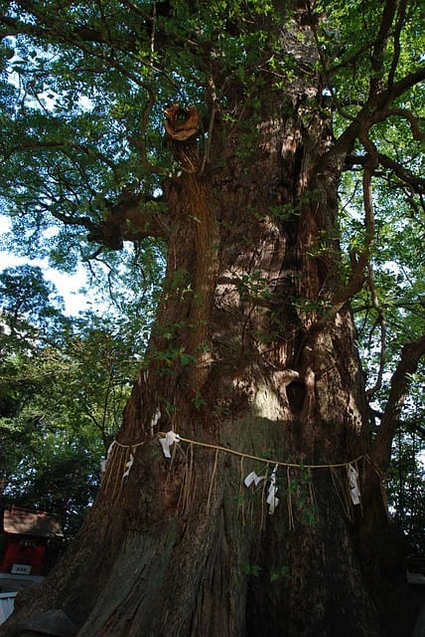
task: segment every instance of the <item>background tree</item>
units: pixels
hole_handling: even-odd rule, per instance
[[[0,275],[0,306],[1,310],[0,341],[1,362],[0,385],[0,407],[2,442],[1,457],[1,492],[5,488],[10,474],[16,467],[22,456],[22,445],[27,445],[34,427],[34,419],[30,418],[24,426],[19,426],[15,419],[26,407],[37,390],[39,378],[37,374],[25,374],[24,370],[42,345],[48,340],[48,333],[53,341],[61,328],[61,322],[64,318],[61,313],[60,308],[62,301],[57,295],[54,287],[45,282],[40,268],[23,266],[16,268],[6,268]]]
[[[167,243],[167,268],[158,314],[141,370],[125,409],[122,428],[112,449],[98,499],[74,547],[41,590],[22,606],[21,615],[58,607],[70,614],[84,635],[219,635],[289,634],[360,635],[405,634],[407,628],[399,612],[403,585],[403,551],[388,518],[381,483],[389,467],[391,447],[410,381],[425,350],[418,281],[403,288],[411,310],[418,314],[411,333],[392,331],[394,353],[387,377],[381,365],[366,387],[359,360],[350,302],[358,293],[379,331],[370,333],[380,363],[385,361],[385,301],[377,286],[402,272],[404,250],[392,275],[385,277],[385,231],[421,227],[424,213],[421,145],[425,69],[418,47],[425,36],[423,7],[414,1],[360,2],[157,2],[106,0],[97,3],[20,0],[7,4],[0,19],[7,77],[3,84],[2,184],[5,209],[11,212],[24,249],[42,249],[47,224],[62,222],[49,256],[70,268],[78,256],[118,263],[124,242],[135,242],[140,259],[155,239]],[[192,440],[298,465],[273,471],[274,462],[235,459],[227,452],[181,443],[171,464],[163,459],[156,435],[171,429]],[[263,486],[250,498],[240,482],[253,469],[268,475],[267,490],[278,486],[281,501],[273,515],[266,513]],[[352,504],[347,494],[346,468],[359,457],[361,507]],[[388,209],[372,190],[377,185],[397,206],[397,224],[384,225]],[[387,384],[378,425],[374,426],[368,401],[382,389]],[[406,316],[387,293],[394,316]],[[360,186],[362,211],[355,205]],[[13,631],[14,619],[1,633]]]
[[[100,480],[102,460],[116,431],[138,366],[136,358],[143,350],[150,319],[149,297],[153,291],[143,287],[127,302],[128,290],[113,292],[120,276],[112,271],[104,282],[105,290],[98,286],[97,297],[104,305],[102,318],[92,310],[72,319],[61,314],[62,302],[53,286],[45,282],[39,268],[25,266],[6,269],[0,276],[3,332],[1,336],[2,360],[0,367],[0,406],[2,505],[12,504],[50,511],[60,519],[66,535],[71,536],[79,527],[87,507],[92,504]],[[133,314],[143,307],[144,317],[135,322]],[[126,307],[125,318],[118,319],[117,307]],[[106,303],[110,292],[115,302],[108,308]]]

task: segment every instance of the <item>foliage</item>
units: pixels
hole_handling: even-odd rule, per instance
[[[152,307],[147,298],[152,291],[140,289],[138,298],[130,296],[130,290],[113,292],[113,282],[109,280],[114,299],[108,312],[102,316],[91,311],[72,319],[61,314],[62,301],[53,286],[44,281],[39,268],[25,267],[9,268],[1,274],[3,318],[2,349],[3,355],[0,367],[0,433],[1,439],[0,474],[4,504],[11,503],[51,511],[61,518],[66,532],[71,535],[78,527],[86,509],[93,501],[100,480],[100,463],[119,425],[123,408],[145,347]],[[144,313],[144,321],[138,316],[142,308]],[[98,287],[98,300],[102,295],[102,289]]]
[[[64,326],[66,320],[61,313],[63,302],[52,285],[44,280],[40,267],[26,265],[15,268],[7,268],[0,273],[0,315],[1,319],[0,332],[0,352],[3,357],[11,353],[23,352],[33,348],[38,339],[49,336],[53,338]]]
[[[423,462],[418,462],[418,457],[422,457],[425,449],[425,439],[414,432],[409,432],[409,423],[404,421],[395,440],[392,467],[389,479],[389,505],[395,519],[406,535],[410,554],[423,555],[423,548],[425,544],[425,510],[424,506],[425,500],[425,470]],[[422,426],[423,416],[414,424]]]
[[[376,230],[375,247],[370,266],[367,284],[353,299],[353,309],[358,331],[358,340],[372,409],[371,414],[372,436],[378,431],[384,407],[390,391],[390,379],[397,366],[400,350],[407,343],[425,334],[424,277],[424,264],[421,254],[424,235],[424,218],[422,196],[413,194],[388,173],[375,177],[374,202]],[[420,361],[417,374],[412,380],[409,399],[404,406],[393,448],[392,468],[387,484],[389,501],[392,513],[405,534],[411,551],[420,553],[424,550],[422,497],[421,482],[424,470],[423,455],[425,437],[422,382],[425,364]],[[341,193],[345,207],[347,251],[355,249],[355,243],[361,224],[362,198],[352,194],[362,192],[356,173],[346,173]],[[402,140],[389,135],[385,136],[386,150],[412,152],[407,129]],[[417,161],[411,156],[407,161],[412,164]]]

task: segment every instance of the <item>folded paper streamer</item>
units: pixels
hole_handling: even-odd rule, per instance
[[[101,474],[105,473],[108,462],[113,449],[115,444],[115,440],[113,441],[112,441],[108,448],[106,458],[102,460],[101,461]]]
[[[134,459],[133,453],[130,453],[130,457],[126,464],[125,465],[125,471],[123,475],[123,479],[129,475],[132,465],[133,465]]]
[[[359,487],[358,482],[359,473],[352,464],[347,464],[347,474],[350,487],[350,494],[352,501],[354,505],[360,505],[360,491]]]
[[[159,443],[160,441],[163,451],[165,458],[171,458],[170,448],[174,443],[178,443],[180,440],[180,436],[171,430],[166,433],[164,437],[159,438]]]
[[[154,428],[157,424],[161,416],[161,412],[159,408],[157,408],[152,417],[150,425],[150,429],[151,435],[153,435],[154,429]]]
[[[279,503],[279,498],[276,497],[276,495],[278,488],[276,485],[276,473],[278,465],[276,464],[273,470],[270,478],[270,482],[267,499],[266,501],[269,506],[269,514],[272,515]]]
[[[266,476],[259,476],[253,471],[246,476],[244,480],[244,485],[248,488],[254,483],[256,487]]]

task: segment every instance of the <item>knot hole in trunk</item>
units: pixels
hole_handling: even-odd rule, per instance
[[[295,380],[287,385],[286,390],[289,407],[293,415],[299,415],[303,408],[306,392],[305,383],[301,380]]]

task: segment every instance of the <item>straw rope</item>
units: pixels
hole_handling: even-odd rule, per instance
[[[274,459],[261,457],[211,443],[202,442],[180,436],[179,437],[179,442],[184,442],[193,445],[209,448],[231,454],[243,458],[247,458],[267,464],[276,464],[279,466],[294,468],[318,469],[325,468],[335,468],[348,466],[350,464],[356,464],[364,458],[370,461],[369,457],[365,453],[351,460],[339,463],[321,464],[314,464],[292,463],[287,462]],[[135,443],[125,444],[114,440],[113,444],[123,448],[135,448],[145,444],[146,440]],[[165,432],[159,432],[159,436],[165,436]]]
[[[367,454],[363,454],[351,460],[337,463],[310,464],[296,463],[261,457],[219,445],[186,438],[176,434],[175,443],[172,454],[170,468],[173,464],[176,452],[179,447],[177,443],[183,442],[189,445],[185,454],[182,449],[185,460],[185,470],[177,504],[177,508],[184,513],[190,508],[191,495],[194,478],[194,457],[193,450],[194,446],[216,450],[208,488],[206,508],[210,511],[214,483],[216,479],[218,464],[218,455],[220,451],[240,458],[240,512],[242,524],[246,524],[246,518],[253,517],[253,510],[245,510],[242,494],[242,489],[244,470],[244,462],[246,458],[267,465],[265,478],[261,490],[261,502],[260,529],[264,529],[265,521],[265,492],[270,466],[286,467],[288,520],[290,531],[295,528],[293,508],[293,495],[291,491],[291,469],[306,469],[310,471],[314,469],[326,469],[330,471],[333,484],[339,500],[345,513],[350,517],[351,504],[347,493],[335,469],[353,465],[359,473],[358,462],[363,459],[369,462],[378,474],[382,485],[382,477]],[[124,471],[130,459],[136,453],[136,448],[145,444],[147,440],[128,444],[122,443],[114,440],[110,448],[106,467],[105,488],[112,488],[112,500],[120,496],[123,486]],[[310,501],[314,507],[314,494],[310,484]],[[168,435],[163,432],[159,432],[156,437],[164,437]]]
[[[243,458],[247,458],[267,464],[272,464],[292,468],[303,468],[310,469],[333,468],[344,467],[356,463],[366,456],[363,454],[351,460],[339,463],[325,464],[313,464],[291,463],[268,458],[261,457],[239,451],[211,443],[202,442],[179,436],[178,442],[184,442],[193,445],[217,450]],[[165,436],[165,432],[159,432],[159,436]]]
[[[122,448],[132,448],[141,446],[145,444],[146,442],[146,440],[138,442],[138,443],[125,444],[121,443],[116,440],[114,440],[112,444],[117,445]]]

